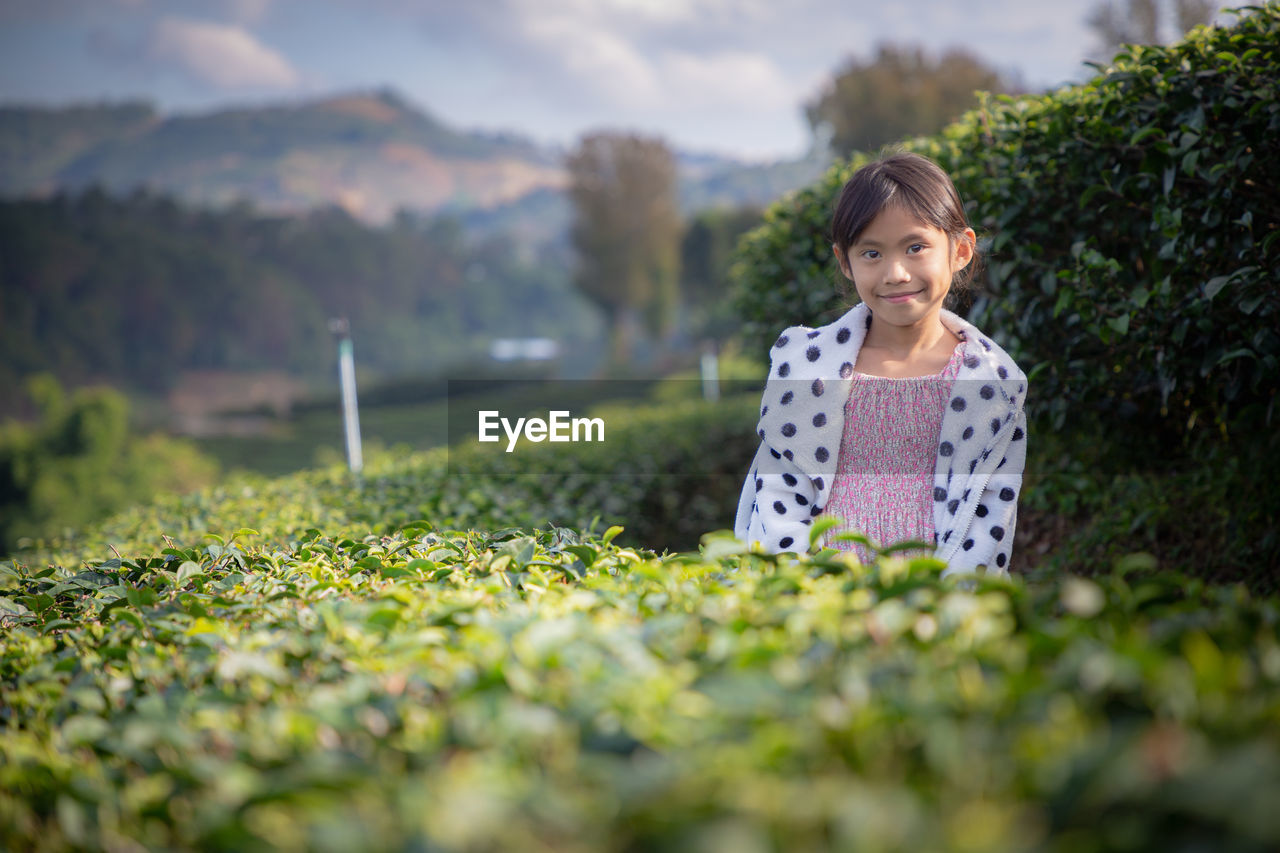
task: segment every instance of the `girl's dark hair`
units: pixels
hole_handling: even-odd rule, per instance
[[[843,259],[860,235],[880,211],[894,203],[920,221],[944,231],[952,241],[967,239],[964,233],[969,226],[961,201],[950,177],[932,160],[914,153],[896,152],[860,167],[844,186],[835,206],[832,222],[832,241]],[[973,260],[954,279],[953,290],[964,288],[972,278],[980,261],[975,244]]]

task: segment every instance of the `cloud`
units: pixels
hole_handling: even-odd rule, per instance
[[[685,92],[689,104],[698,106],[771,108],[792,106],[795,101],[795,91],[774,62],[764,55],[742,52],[726,52],[707,56],[689,53],[671,53],[661,60],[661,72],[665,92]]]
[[[223,0],[229,15],[233,20],[243,24],[255,24],[262,20],[273,0]]]
[[[637,106],[653,102],[659,94],[658,80],[651,62],[623,37],[582,18],[572,15],[531,16],[524,23],[524,33],[550,63],[558,66],[561,72],[586,84],[600,96],[624,105]]]
[[[152,61],[175,69],[198,83],[225,90],[270,89],[293,89],[301,83],[301,75],[282,55],[263,44],[244,28],[210,22],[170,17],[166,17],[155,23],[147,52]]]

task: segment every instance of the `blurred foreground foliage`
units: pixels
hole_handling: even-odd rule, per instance
[[[845,849],[867,850],[1264,850],[1280,846],[1280,813],[1271,807],[1280,778],[1280,606],[1170,572],[1141,580],[1129,572],[1151,562],[1138,554],[1097,582],[1064,575],[1047,582],[940,579],[941,563],[885,555],[867,567],[829,551],[801,558],[749,555],[732,539],[710,537],[700,553],[662,554],[617,545],[615,528],[598,535],[561,528],[451,531],[418,520],[391,530],[354,523],[281,537],[222,527],[199,542],[132,544],[125,557],[62,567],[0,566],[0,845],[11,849],[430,850]]]

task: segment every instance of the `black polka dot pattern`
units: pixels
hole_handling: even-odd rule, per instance
[[[831,325],[813,328],[791,327],[778,336],[772,352],[773,367],[760,411],[761,446],[744,487],[734,527],[739,536],[771,551],[807,549],[809,527],[821,513],[838,466],[839,446],[850,382],[858,381],[854,365],[872,314],[861,304]],[[949,565],[943,574],[979,570],[1002,571],[1008,564],[1025,459],[1026,434],[1022,410],[1027,378],[993,341],[959,317],[944,311],[943,322],[962,340],[959,372],[946,402],[936,448],[933,489],[935,555]]]

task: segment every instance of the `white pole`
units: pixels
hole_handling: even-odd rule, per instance
[[[339,337],[339,370],[346,451],[350,470],[358,475],[362,470],[363,464],[355,379],[353,349],[347,322],[345,319],[331,321],[331,327]]]
[[[718,401],[719,397],[718,368],[718,360],[714,344],[707,344],[703,351],[701,358],[701,369],[704,399],[713,402]]]

